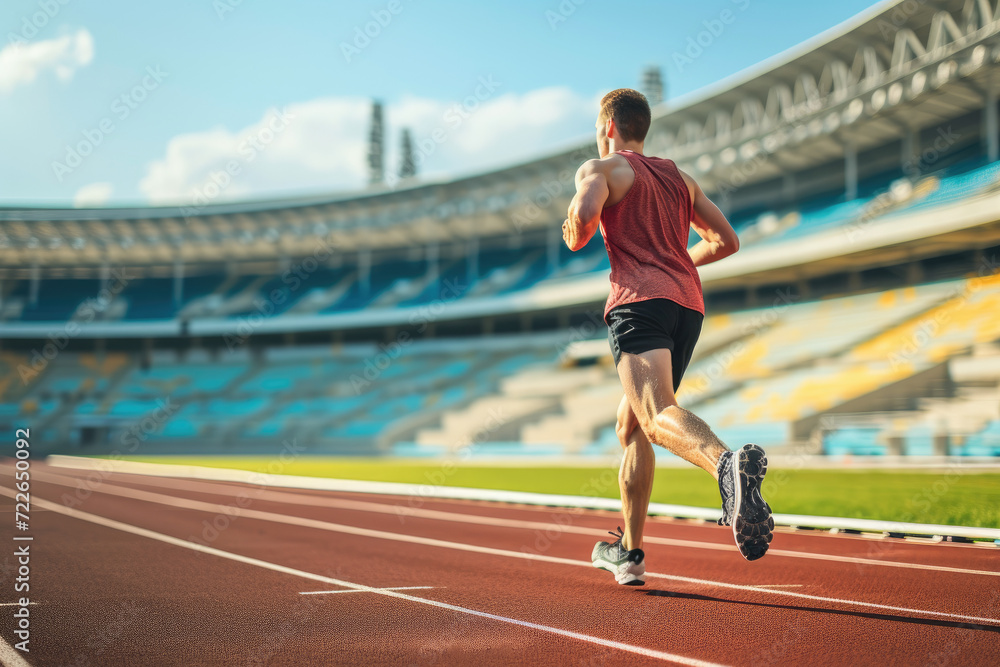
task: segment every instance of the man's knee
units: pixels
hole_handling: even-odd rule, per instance
[[[670,428],[674,426],[681,417],[684,411],[681,407],[675,403],[667,406],[653,417],[654,423],[661,428]]]
[[[627,397],[623,396],[619,404],[616,416],[616,426],[615,431],[620,443],[623,448],[627,448],[629,437],[636,424],[636,421]]]
[[[636,426],[635,420],[626,419],[625,421],[618,419],[616,426],[616,434],[622,447],[627,448],[629,443],[629,439]]]

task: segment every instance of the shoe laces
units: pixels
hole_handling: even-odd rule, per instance
[[[622,529],[619,525],[617,528],[617,532],[611,531],[607,531],[608,533],[616,538],[615,542],[611,543],[611,547],[618,546],[624,550],[623,542],[624,534]]]

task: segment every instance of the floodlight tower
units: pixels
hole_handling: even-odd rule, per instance
[[[653,107],[663,102],[665,95],[665,86],[663,81],[661,68],[655,65],[646,67],[642,73],[642,91],[646,97],[651,107]]]
[[[383,184],[385,175],[384,168],[384,132],[382,103],[373,99],[371,125],[369,139],[368,163],[369,167],[369,185]]]
[[[401,138],[401,153],[399,171],[399,177],[402,179],[411,178],[416,176],[417,170],[413,148],[413,144],[409,128],[403,128]]]

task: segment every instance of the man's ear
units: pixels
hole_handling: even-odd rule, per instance
[[[606,123],[606,135],[608,139],[615,138],[615,129],[616,131],[615,124],[613,118],[609,118]]]

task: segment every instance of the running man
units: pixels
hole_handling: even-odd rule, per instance
[[[746,560],[756,560],[767,552],[773,529],[771,511],[760,492],[767,462],[763,449],[751,444],[731,452],[702,419],[679,406],[674,398],[699,336],[704,316],[703,294],[697,268],[736,253],[739,239],[726,218],[690,176],[679,170],[673,161],[643,155],[643,145],[652,118],[646,98],[633,89],[617,89],[603,97],[595,129],[600,158],[586,161],[576,173],[576,191],[563,226],[563,239],[573,252],[582,249],[600,228],[611,264],[611,288],[603,316],[609,327],[609,340],[624,394],[618,409],[616,432],[624,450],[619,477],[625,528],[613,543],[597,542],[592,555],[593,566],[612,572],[619,584],[642,585],[644,581],[643,531],[652,488],[655,459],[651,442],[706,470],[717,479],[722,500],[721,525],[731,525],[738,549]],[[702,240],[688,250],[689,226]]]

